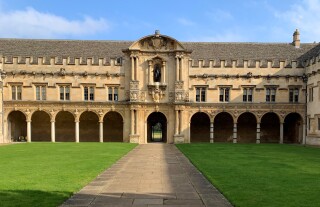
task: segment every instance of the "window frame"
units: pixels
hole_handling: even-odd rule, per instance
[[[38,101],[43,101],[47,100],[47,85],[41,84],[35,84],[35,100]]]
[[[265,91],[266,90],[265,96],[266,95],[265,101],[269,103],[273,103],[277,101],[276,100],[277,87],[276,87],[268,86],[270,87],[266,87]]]
[[[207,100],[207,87],[203,86],[195,86],[196,92],[196,102],[206,102]]]
[[[107,85],[107,101],[111,102],[115,102],[119,101],[119,90],[120,86],[118,85]]]
[[[64,85],[59,85],[59,100],[62,101],[70,101],[71,99],[71,85],[67,84],[62,84]],[[62,88],[62,92],[61,90]],[[67,91],[68,89],[68,93]]]
[[[95,101],[95,86],[91,85],[84,85],[83,88],[83,100],[86,101]]]
[[[290,88],[289,89],[289,102],[292,103],[297,103],[299,102],[299,98],[300,90],[298,87],[292,87]]]
[[[243,102],[247,102],[252,103],[253,101],[253,89],[254,91],[253,87],[243,87]]]
[[[231,87],[219,87],[219,102],[230,102],[230,93]]]
[[[14,84],[10,85],[11,87],[11,99],[14,101],[18,101],[22,100],[22,91],[23,85],[21,84]]]

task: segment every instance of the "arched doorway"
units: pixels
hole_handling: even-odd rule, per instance
[[[233,119],[231,115],[229,113],[225,112],[221,112],[215,116],[214,123],[214,142],[232,142],[233,138]]]
[[[57,142],[74,142],[75,140],[75,121],[74,117],[72,113],[67,111],[61,111],[56,115],[55,122],[55,137]]]
[[[117,112],[109,112],[104,116],[103,123],[103,141],[106,142],[123,142],[123,120],[121,115]]]
[[[13,141],[26,141],[27,129],[26,117],[25,116],[21,111],[13,111],[9,113],[8,118],[8,139],[10,139]]]
[[[94,112],[88,111],[84,112],[83,112],[80,117],[79,132],[79,141],[82,142],[99,142],[99,119],[97,115]]]
[[[49,114],[43,111],[37,111],[33,113],[31,119],[31,141],[51,141],[51,125],[50,118]]]
[[[190,134],[190,142],[210,142],[210,120],[209,116],[205,113],[201,112],[198,112],[193,115],[191,119]]]
[[[237,142],[248,143],[255,143],[256,141],[256,131],[257,123],[256,118],[253,114],[249,112],[245,112],[238,117],[237,126]]]
[[[279,118],[276,113],[270,112],[265,114],[264,114],[261,120],[260,128],[261,130],[260,135],[260,139],[261,143],[279,143],[280,139],[280,123]]]
[[[167,142],[167,120],[164,114],[160,112],[153,112],[148,116],[147,123],[147,141],[150,142]]]
[[[303,130],[303,125],[301,116],[297,113],[290,113],[285,117],[284,124],[284,143],[300,143],[302,142]]]

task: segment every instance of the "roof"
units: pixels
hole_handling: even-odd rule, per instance
[[[87,58],[90,57],[107,58],[107,59],[124,56],[122,50],[128,48],[134,41],[102,41],[80,40],[45,40],[23,39],[0,39],[0,55],[11,57],[13,56],[32,57],[83,57]],[[239,60],[294,60],[302,61],[320,53],[320,44],[313,43],[301,44],[301,48],[295,48],[292,44],[286,43],[223,43],[201,42],[181,42],[187,50],[192,50],[191,57],[193,59],[202,59],[206,60],[210,59]]]

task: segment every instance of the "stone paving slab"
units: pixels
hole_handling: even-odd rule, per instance
[[[61,207],[98,207],[102,206],[107,207],[158,207],[162,206],[167,207],[230,207],[232,206],[225,198],[190,162],[174,145],[168,144],[160,144],[156,143],[152,144],[139,145],[104,172],[100,174],[97,178],[82,189],[62,204]]]

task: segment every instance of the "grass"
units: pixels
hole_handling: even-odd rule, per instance
[[[276,206],[289,207],[311,207],[320,206],[320,149],[316,148],[293,145],[265,144],[216,144],[182,144],[177,146],[193,163],[228,199],[233,205],[241,207],[272,207]]]
[[[136,146],[135,144],[115,143],[27,143],[25,144],[20,144],[0,146],[0,206],[33,206],[56,206],[61,204],[69,197],[91,181],[100,173],[110,166],[125,154]]]

